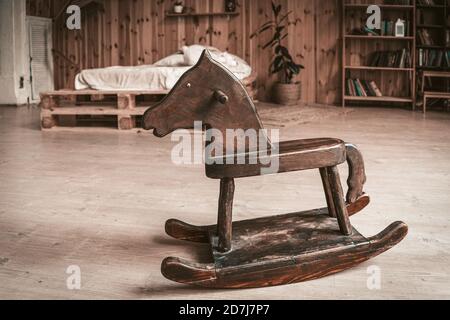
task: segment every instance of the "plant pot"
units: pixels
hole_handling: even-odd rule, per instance
[[[185,6],[177,5],[175,6],[174,7],[174,13],[181,14],[183,13],[184,7]]]
[[[290,106],[298,104],[301,97],[301,83],[290,84],[286,84],[277,82],[274,87],[274,99],[277,104],[286,105]]]

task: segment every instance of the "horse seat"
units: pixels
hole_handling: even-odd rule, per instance
[[[239,178],[259,176],[268,173],[281,173],[331,167],[339,165],[346,161],[346,145],[342,140],[329,138],[321,138],[317,139],[308,139],[280,142],[278,152],[274,152],[265,150],[256,152],[248,152],[241,154],[236,154],[215,158],[210,158],[212,165],[206,165],[206,173],[207,177],[212,179],[235,178]],[[274,163],[278,164],[274,171],[268,169]],[[243,164],[238,164],[238,159],[245,160]],[[250,159],[254,160],[252,163]]]

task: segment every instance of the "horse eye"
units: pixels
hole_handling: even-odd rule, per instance
[[[187,85],[187,88],[191,88],[192,87],[191,83],[187,83],[186,87]]]

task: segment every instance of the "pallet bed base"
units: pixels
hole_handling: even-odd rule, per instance
[[[174,220],[168,221],[166,228],[170,235],[178,239],[210,243],[214,262],[209,264],[194,263],[179,258],[169,257],[163,261],[161,269],[164,276],[170,280],[180,283],[205,287],[227,289],[258,288],[308,281],[337,273],[353,267],[378,255],[393,247],[407,235],[408,227],[402,222],[394,223],[374,237],[366,238],[353,227],[351,235],[346,236],[341,233],[337,219],[330,216],[328,208],[272,217],[235,222],[231,225],[233,231],[230,251],[223,253],[219,250],[217,233],[213,226],[205,227],[190,226]],[[172,230],[177,230],[176,235]]]
[[[79,117],[92,117],[94,126],[99,123],[106,123],[112,119],[114,120],[113,127],[120,130],[124,130],[141,129],[142,117],[146,110],[156,102],[158,102],[171,91],[167,90],[151,91],[127,91],[123,90],[113,91],[81,90],[59,90],[57,91],[47,92],[41,93],[41,127],[43,131],[50,130],[64,129],[78,127],[80,123]],[[256,81],[257,77],[255,72],[250,76],[243,80],[243,84],[246,88],[252,97],[256,97],[257,93]],[[139,100],[145,100],[145,102],[139,102]]]
[[[141,119],[146,109],[154,103],[149,101],[143,105],[139,105],[138,99],[159,99],[169,91],[108,91],[82,90],[78,91],[66,90],[60,90],[60,91],[41,93],[41,126],[42,130],[54,130],[60,128],[75,127],[79,126],[81,116],[87,118],[91,117],[93,121],[97,122],[93,124],[112,122],[114,127],[120,130],[130,130],[136,128],[140,128]]]

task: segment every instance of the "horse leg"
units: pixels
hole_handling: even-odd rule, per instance
[[[328,177],[328,169],[326,168],[321,168],[320,171],[322,181],[324,189],[327,204],[328,210],[330,217],[336,218],[336,214],[335,207],[334,205],[332,192],[330,187],[330,183]]]
[[[168,235],[179,240],[202,243],[210,243],[210,236],[213,232],[217,233],[218,239],[218,247],[220,252],[228,252],[231,248],[232,224],[232,210],[235,184],[234,186],[234,179],[228,179],[226,178],[221,180],[218,216],[218,224],[209,226],[197,226],[191,225],[176,219],[171,219],[166,222],[165,230]]]
[[[337,166],[335,166],[327,169],[330,186],[333,197],[334,206],[336,211],[336,215],[340,229],[342,234],[347,235],[352,235],[353,229],[350,222],[348,213],[344,198],[344,195]]]
[[[232,228],[232,214],[233,202],[235,187],[234,179],[230,178],[225,178],[221,180],[218,213],[217,236],[218,234],[218,251],[222,253],[227,252],[231,250]]]

